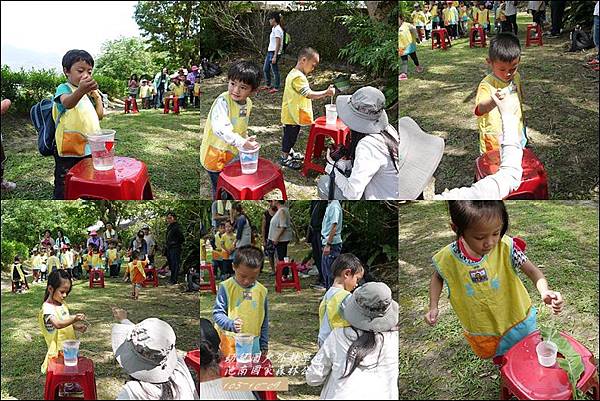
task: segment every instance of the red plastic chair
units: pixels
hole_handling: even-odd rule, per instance
[[[64,359],[62,353],[57,357],[50,359],[47,370],[44,392],[44,400],[70,399],[68,398],[59,398],[57,393],[60,385],[66,383],[78,383],[81,387],[83,391],[84,400],[96,400],[97,396],[93,361],[84,357],[79,356],[77,366],[73,367],[68,367],[64,365]]]
[[[431,35],[432,46],[432,50],[436,48],[440,48],[444,50],[451,46],[451,41],[447,31],[445,28],[439,28],[441,29],[432,30]],[[437,42],[436,38],[437,36]]]
[[[201,273],[203,270],[208,272],[209,276],[209,283],[201,283],[200,286],[200,291],[205,290],[210,290],[213,294],[217,294],[216,287],[216,283],[214,271],[213,266],[210,264],[205,264],[207,265],[202,265],[198,268]]]
[[[223,190],[227,192],[237,200],[259,200],[272,190],[277,189],[281,191],[283,200],[287,200],[287,196],[283,174],[279,166],[264,158],[259,158],[257,172],[254,174],[242,174],[241,169],[241,165],[239,161],[228,164],[220,173],[217,183],[217,193],[216,198],[221,199],[221,193]]]
[[[170,109],[169,105],[170,105],[171,100],[173,100],[173,110],[174,114],[179,114],[179,104],[178,97],[171,96],[164,98],[164,107],[163,114],[168,114]]]
[[[145,273],[146,277],[142,283],[142,286],[145,287],[151,285],[154,287],[158,287],[159,284],[157,272],[155,268],[144,268]]]
[[[74,200],[79,198],[113,200],[152,200],[153,196],[150,184],[147,166],[141,161],[126,157],[114,157],[114,169],[104,171],[94,170],[91,157],[82,160],[69,170],[65,178],[65,199]]]
[[[524,338],[510,349],[502,358],[501,376],[502,380],[500,399],[505,400],[515,397],[520,400],[564,400],[571,399],[573,395],[567,373],[556,364],[552,367],[543,367],[538,362],[535,348],[542,339],[538,330]],[[593,355],[587,348],[562,331],[562,335],[581,356],[585,369],[577,383],[577,388],[586,394],[591,390],[593,394],[593,399],[598,400],[600,391],[598,381],[598,376]]]
[[[124,113],[130,113],[130,108],[132,113],[139,113],[139,112],[136,99],[129,97],[128,96],[125,100],[124,109]]]
[[[96,270],[94,269],[90,269],[89,274],[89,288],[96,288],[94,287],[104,288],[105,284],[104,280],[105,276],[104,271],[101,269]]]
[[[538,44],[539,46],[543,46],[543,34],[541,26],[539,24],[533,25],[534,24],[529,24],[528,26],[527,24],[526,43],[526,47],[528,47],[532,44]],[[530,34],[533,33],[534,35]]]
[[[523,151],[523,158],[522,163],[523,171],[522,182],[518,189],[510,193],[505,199],[529,199],[548,200],[548,184],[546,172],[542,163],[531,150],[525,148]],[[477,158],[476,163],[476,172],[475,181],[478,181],[486,176],[496,173],[498,171],[500,163],[500,153],[497,149],[486,153]]]
[[[294,288],[297,292],[301,292],[301,287],[298,272],[298,266],[296,262],[289,262],[279,261],[276,266],[275,288],[276,292],[281,293],[284,288]],[[286,267],[290,268],[292,272],[292,279],[288,280],[284,280],[283,275],[283,271]]]
[[[195,349],[186,353],[184,360],[187,366],[193,369],[196,373],[198,378],[199,378],[200,372],[200,353],[199,349]],[[197,390],[199,393],[199,382],[198,380],[197,386]]]
[[[350,129],[338,118],[335,126],[326,124],[326,116],[321,116],[315,120],[311,127],[309,134],[302,171],[302,175],[307,176],[309,171],[310,170],[314,170],[322,174],[325,172],[325,168],[322,166],[313,162],[313,158],[319,158],[322,156],[326,136],[332,138],[336,145],[339,144],[345,144],[347,135],[350,133]]]
[[[469,44],[470,48],[477,46],[486,47],[486,35],[484,30],[482,26],[480,25],[476,25],[478,26],[473,26],[470,31],[469,38]]]

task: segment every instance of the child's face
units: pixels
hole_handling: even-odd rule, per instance
[[[71,286],[69,280],[64,279],[62,280],[61,281],[61,285],[56,289],[51,288],[53,287],[49,287],[49,289],[51,293],[52,300],[57,303],[62,304],[66,298],[68,294],[68,292]]]
[[[462,237],[470,249],[478,255],[482,256],[487,254],[497,245],[501,238],[500,236],[503,225],[502,219],[499,217],[494,217],[489,219],[476,221],[465,229]]]
[[[227,233],[231,233],[232,231],[232,225],[230,223],[226,223],[228,224],[225,224],[225,232]]]
[[[494,75],[504,81],[507,82],[511,81],[517,71],[520,61],[520,57],[510,62],[506,62],[498,60],[494,61],[490,61],[488,58],[488,63],[490,66]]]
[[[248,84],[236,79],[237,80],[229,80],[228,87],[228,91],[232,99],[237,102],[245,102],[248,97],[252,94],[253,90],[252,86]]]
[[[68,71],[65,67],[63,70],[67,77],[70,83],[76,86],[78,86],[82,78],[89,77],[87,76],[92,76],[93,67],[85,61],[81,60],[73,64]]]
[[[311,72],[315,70],[320,61],[320,56],[317,54],[313,55],[315,56],[309,58],[305,57],[302,58],[300,62],[302,72],[306,75],[310,74]]]
[[[220,226],[218,227],[218,231],[221,235],[222,234],[225,232],[225,226]]]
[[[238,265],[232,265],[235,273],[235,279],[242,287],[246,288],[252,286],[256,281],[258,277],[260,272],[260,268],[252,268],[243,264]]]
[[[344,288],[345,290],[350,292],[354,290],[357,286],[359,281],[363,278],[364,272],[364,270],[359,271],[353,275],[350,269],[346,269],[343,273],[344,283]]]

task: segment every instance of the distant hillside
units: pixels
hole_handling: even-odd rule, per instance
[[[7,45],[3,44],[1,48],[1,64],[8,64],[13,70],[17,70],[21,68],[28,70],[32,68],[41,69],[54,69],[58,71],[62,70],[61,66],[62,54],[54,53],[43,53],[31,50],[18,48],[11,45]]]

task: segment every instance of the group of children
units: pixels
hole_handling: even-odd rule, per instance
[[[212,263],[216,277],[223,281],[231,277],[234,273],[232,266],[233,264],[233,256],[236,246],[236,235],[234,231],[233,224],[229,221],[219,222],[213,238],[206,238],[204,247],[201,246],[201,260],[206,260],[207,263]],[[202,257],[202,252],[205,256]]]
[[[200,87],[200,79],[196,78],[194,84],[187,78],[183,69],[180,69],[177,73],[171,76],[167,90],[164,94],[163,99],[171,97],[178,99],[178,104],[181,109],[186,109],[189,95],[190,105],[198,104],[198,101],[194,102],[201,94]],[[158,97],[158,92],[153,80],[146,79],[143,75],[138,86],[138,79],[137,74],[132,74],[128,82],[128,95],[130,99],[135,99],[139,96],[142,101],[142,109],[157,108],[159,104]],[[194,66],[194,71],[198,71],[198,67]]]

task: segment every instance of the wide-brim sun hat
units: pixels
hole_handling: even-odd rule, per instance
[[[409,117],[402,117],[399,121],[399,136],[400,140],[399,153],[399,199],[404,200],[414,200],[422,193],[430,181],[442,158],[444,150],[444,139],[425,133],[413,119]]]
[[[90,235],[94,236],[98,234],[97,233],[95,230],[92,230],[90,233]]]
[[[156,318],[148,318],[135,325],[127,324],[115,324],[112,328],[112,348],[116,359],[119,364],[129,375],[138,380],[150,383],[162,383],[168,381],[172,375],[177,364],[177,352],[175,346],[176,337],[172,328],[168,323]]]
[[[336,98],[336,107],[338,115],[345,125],[354,131],[367,134],[374,134],[379,133],[385,129],[388,125],[388,117],[385,111],[385,97],[382,92],[372,86],[367,86],[359,89],[351,95],[341,95]]]
[[[355,290],[352,295],[344,311],[344,318],[350,323],[352,327],[366,331],[379,332],[383,332],[392,330],[398,325],[399,315],[399,310],[398,303],[393,300],[391,290],[385,283],[377,282],[368,282]]]

